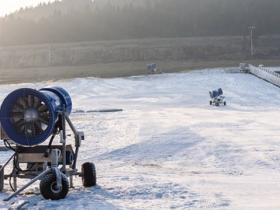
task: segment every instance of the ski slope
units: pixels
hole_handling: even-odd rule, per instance
[[[223,69],[212,69],[185,73],[142,76],[124,78],[106,79],[87,78],[34,84],[0,85],[0,102],[11,91],[20,87],[40,88],[47,86],[61,86],[70,92],[73,100],[74,112],[71,117],[76,126],[86,134],[86,139],[81,148],[79,162],[92,161],[96,163],[98,176],[98,187],[83,189],[79,176],[74,180],[75,188],[70,191],[66,199],[57,201],[45,201],[38,192],[38,182],[15,199],[7,203],[0,202],[0,208],[7,208],[17,202],[26,200],[28,209],[105,209],[170,209],[265,210],[280,210],[280,122],[280,89],[251,75],[236,73],[229,73]],[[228,103],[227,107],[210,107],[208,91],[222,86]],[[124,112],[108,113],[86,113],[87,110],[121,108]],[[11,192],[6,181],[6,191],[0,195],[0,200]],[[1,163],[7,158],[8,154],[2,152],[0,158]]]

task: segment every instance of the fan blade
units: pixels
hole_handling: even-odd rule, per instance
[[[37,132],[36,133],[36,128],[34,122],[30,123],[32,125],[30,126],[32,131],[32,136],[36,136]]]
[[[48,111],[48,108],[45,104],[41,104],[41,105],[38,109],[39,112],[43,112]]]
[[[12,110],[11,114],[22,114],[23,116],[23,112],[21,111],[14,111]]]
[[[27,98],[28,106],[31,107],[33,106],[33,96],[32,95],[28,95]]]
[[[24,110],[22,107],[17,104],[14,104],[12,111],[13,112],[23,112]]]
[[[24,111],[25,107],[24,109],[24,105],[23,105],[18,101],[20,100],[17,100],[14,106],[15,108],[19,110]]]
[[[44,112],[43,112],[38,113],[42,116],[49,117],[49,111],[48,110]]]
[[[23,112],[11,112],[11,119],[12,117],[14,121],[15,118],[18,118],[23,119],[24,117],[24,116]]]
[[[37,121],[35,121],[35,127],[36,127],[39,134],[43,131],[42,126],[41,128],[41,123]]]
[[[48,121],[47,121],[41,117],[38,118],[40,122],[46,125],[48,125]]]
[[[28,103],[26,99],[26,97],[20,97],[18,101],[19,103],[17,104],[21,104],[23,106],[23,110],[24,109],[28,108]]]
[[[21,134],[22,133],[25,131],[25,125],[22,125],[22,126],[18,128],[18,130]]]
[[[24,130],[25,125],[25,121],[22,119],[14,123],[15,127],[18,132],[23,132]]]
[[[46,121],[49,121],[49,113],[45,112],[43,113],[42,114],[41,112],[40,117]]]
[[[18,127],[20,127],[25,124],[25,121],[23,119],[19,121],[14,124]]]
[[[33,107],[37,109],[39,107],[40,103],[40,101],[38,97],[34,96],[34,106]]]
[[[45,110],[43,111],[39,111],[39,114],[42,115],[49,115],[49,110]]]
[[[25,135],[28,137],[34,137],[36,134],[36,132],[33,122],[29,122],[31,123],[27,123],[25,127],[26,128],[25,131]]]
[[[26,123],[24,127],[25,127],[25,136],[29,137],[31,132],[32,132],[30,128],[30,123]]]

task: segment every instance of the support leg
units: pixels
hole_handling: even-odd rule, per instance
[[[25,185],[11,195],[3,200],[4,201],[8,201],[12,198],[16,196],[28,187],[38,180],[39,180],[47,174],[51,172],[51,169],[48,169],[46,170],[33,179]]]
[[[16,170],[13,174],[13,188],[16,192],[17,190],[17,177]]]
[[[69,178],[70,184],[70,188],[74,188],[73,183],[73,175],[70,175]]]
[[[6,162],[0,169],[0,174],[3,169],[4,171],[4,169],[13,158],[15,156],[15,152]]]

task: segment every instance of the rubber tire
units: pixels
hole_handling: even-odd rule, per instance
[[[54,200],[64,199],[68,193],[69,189],[69,182],[67,178],[63,173],[61,177],[62,179],[62,189],[58,192],[56,192],[52,191],[52,187],[51,186],[56,183],[56,175],[53,173],[49,173],[51,174],[48,174],[41,180],[40,185],[40,190],[41,194],[45,199],[49,199]]]
[[[1,173],[0,171],[0,192],[3,192],[4,186],[4,168]],[[2,167],[2,165],[0,165],[0,170]]]
[[[224,104],[225,107],[227,105],[225,101]]]
[[[212,105],[212,101],[210,101],[209,104]]]
[[[96,185],[96,169],[94,164],[90,162],[85,162],[87,163],[82,164],[82,169],[81,167],[82,175],[82,182],[84,187],[91,187]]]

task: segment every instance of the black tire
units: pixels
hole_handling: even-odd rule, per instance
[[[227,105],[225,101],[224,104],[225,107]]]
[[[4,168],[0,173],[0,192],[2,192],[4,188]],[[0,165],[0,170],[2,167],[2,165]]]
[[[212,105],[212,101],[210,101],[209,104]]]
[[[94,164],[89,162],[87,162],[83,164],[82,167],[81,172],[82,170],[82,178],[83,186],[86,187],[91,187],[96,185],[96,169]]]
[[[40,185],[40,191],[42,195],[45,199],[57,200],[65,198],[68,193],[69,189],[69,183],[67,177],[63,174],[61,175],[62,183],[62,187],[59,191],[59,189],[56,189],[56,175],[53,173],[49,173],[51,174],[48,174],[41,180]]]

